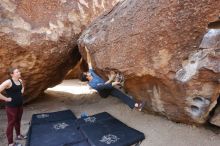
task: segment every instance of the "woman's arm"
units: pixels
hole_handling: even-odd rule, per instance
[[[20,79],[18,80],[21,82],[22,86],[21,94],[22,93],[23,95],[24,91],[24,85],[22,80]]]
[[[89,52],[86,46],[85,45],[85,49],[87,54],[87,61],[89,69],[92,69],[91,58],[89,54]]]
[[[10,86],[10,82],[11,81],[7,80],[1,84],[0,87],[0,99],[6,101],[7,102],[11,102],[12,98],[8,98],[2,95],[1,92],[6,89]]]
[[[99,84],[96,88],[97,90],[110,89],[111,89],[115,86],[120,84],[120,82],[114,82],[110,83],[106,84],[107,83],[103,84]]]

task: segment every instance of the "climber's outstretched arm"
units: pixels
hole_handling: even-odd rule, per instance
[[[89,54],[89,52],[86,46],[85,45],[85,49],[87,54],[87,61],[89,69],[92,69],[91,58]]]

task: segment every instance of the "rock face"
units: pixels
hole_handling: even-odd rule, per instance
[[[220,106],[217,106],[213,117],[211,118],[209,122],[212,124],[220,127]]]
[[[12,66],[20,69],[26,86],[25,95],[25,100],[28,101],[34,99],[42,92],[49,87],[57,84],[62,81],[69,69],[73,67],[79,61],[81,57],[78,51],[77,44],[77,39],[84,28],[94,19],[100,14],[106,10],[110,9],[118,0],[73,0],[55,0],[51,1],[45,0],[21,0],[17,1],[11,0],[1,0],[0,3],[0,81],[1,82],[8,78],[6,74],[6,69]]]
[[[197,0],[193,1],[185,0],[181,1],[177,0],[170,1],[168,0],[160,1],[140,0],[136,1],[132,0],[126,0],[116,5],[113,10],[94,21],[83,33],[78,41],[81,53],[86,59],[84,47],[86,46],[90,53],[93,65],[100,75],[105,75],[106,68],[120,71],[125,77],[125,89],[138,100],[147,100],[146,109],[165,116],[169,119],[180,122],[189,123],[202,123],[206,122],[208,115],[212,108],[216,105],[216,101],[219,93],[219,89],[217,80],[220,76],[219,72],[220,54],[218,53],[219,45],[219,39],[212,40],[213,47],[198,48],[201,42],[209,22],[217,21],[220,11],[220,4],[218,0],[202,1]]]

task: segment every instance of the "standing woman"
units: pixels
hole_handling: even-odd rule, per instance
[[[10,68],[9,70],[9,74],[11,78],[5,81],[0,85],[0,99],[4,100],[6,103],[6,110],[8,122],[7,130],[6,133],[8,141],[9,146],[18,146],[22,144],[14,143],[13,140],[13,130],[15,127],[17,138],[15,139],[20,140],[27,138],[20,133],[21,120],[23,112],[23,99],[22,95],[24,91],[24,87],[22,83],[20,71],[16,68]],[[4,89],[5,90],[7,95],[7,97],[3,96],[1,93]]]

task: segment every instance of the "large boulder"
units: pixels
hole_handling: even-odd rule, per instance
[[[124,0],[116,5],[111,12],[104,14],[93,22],[83,33],[78,41],[81,54],[86,58],[84,47],[86,46],[89,50],[94,68],[101,75],[105,75],[107,70],[116,70],[122,73],[125,78],[125,89],[138,100],[146,100],[146,104],[145,108],[151,111],[165,116],[169,119],[180,122],[189,123],[203,123],[207,120],[209,113],[216,104],[219,92],[218,82],[220,67],[220,56],[216,48],[198,48],[206,31],[209,23],[217,20],[220,13],[220,3],[216,0],[203,1],[197,0],[193,1],[187,0],[180,1],[176,0],[171,1],[167,0],[162,1],[140,0]],[[219,44],[219,39],[215,39],[215,44]]]
[[[1,82],[8,78],[6,71],[8,67],[17,67],[21,70],[23,79],[26,87],[25,94],[25,100],[29,101],[35,98],[48,87],[56,85],[62,81],[69,69],[73,68],[80,59],[81,57],[77,47],[77,40],[81,32],[89,23],[103,12],[112,8],[118,0],[103,0],[99,1],[95,0],[52,0],[54,1],[46,0],[21,0],[17,1],[11,0],[0,0],[0,71],[0,82]]]

